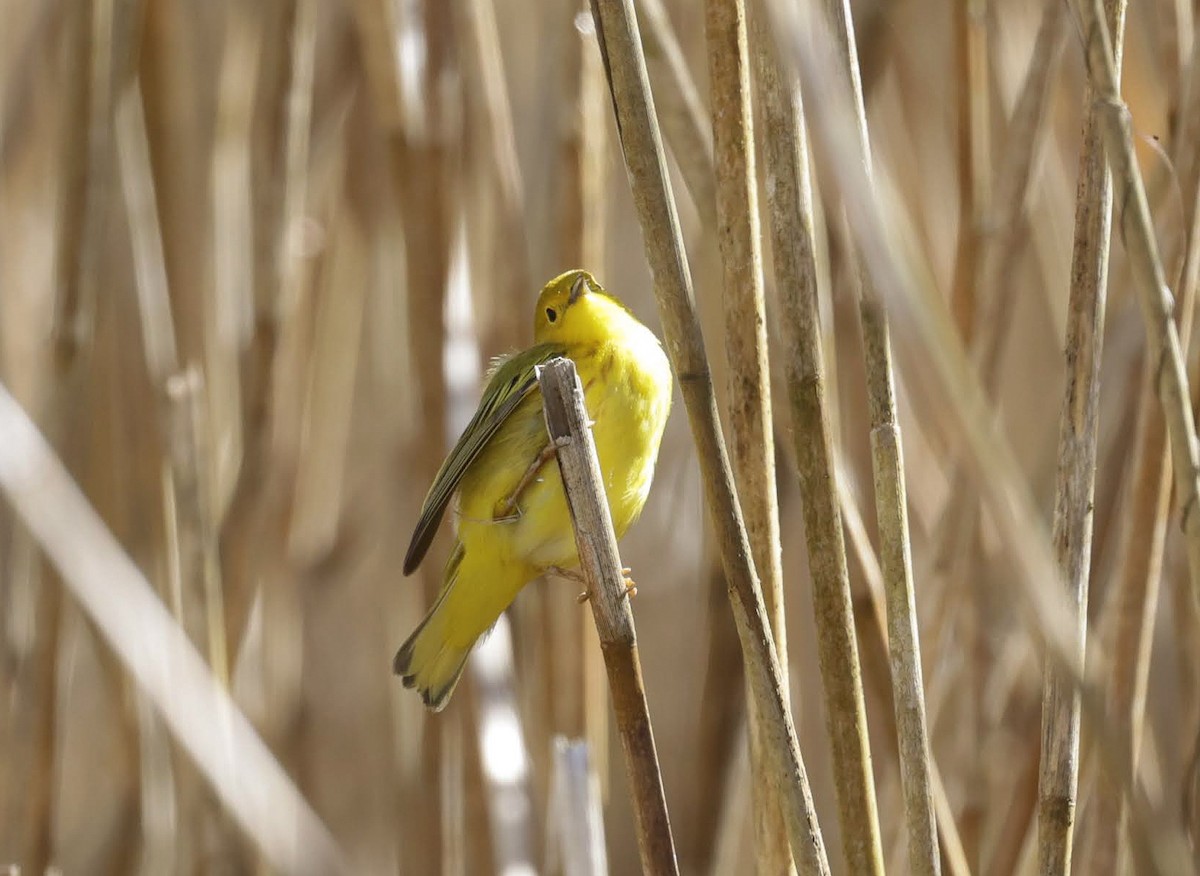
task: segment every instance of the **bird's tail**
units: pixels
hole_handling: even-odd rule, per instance
[[[425,705],[435,712],[443,710],[465,668],[467,659],[474,644],[474,637],[463,647],[452,645],[451,640],[447,599],[456,582],[463,555],[463,548],[459,543],[448,561],[443,588],[428,614],[401,647],[394,658],[393,669],[406,688],[415,688],[420,694]]]

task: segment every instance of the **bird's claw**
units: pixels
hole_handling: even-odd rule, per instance
[[[623,567],[621,570],[625,587],[624,594],[628,599],[637,596],[637,586],[635,581],[630,577],[632,570],[628,567]]]
[[[630,576],[632,569],[624,566],[621,570],[624,587],[622,595],[627,598],[636,597],[638,590],[636,583]],[[570,580],[586,584],[586,578],[576,570],[565,569],[556,566],[547,568],[547,572]],[[577,595],[576,599],[579,604],[583,604],[589,601],[591,597],[590,591],[586,590]]]

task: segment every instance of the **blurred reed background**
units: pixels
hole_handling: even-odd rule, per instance
[[[436,593],[445,535],[416,577],[400,577],[401,557],[432,474],[474,407],[487,358],[530,341],[532,304],[543,281],[569,267],[587,266],[657,332],[660,322],[589,7],[577,0],[0,1],[0,376],[318,817],[289,825],[335,842],[350,873],[567,873],[588,801],[598,798],[609,871],[636,872],[637,840],[592,620],[567,581],[531,584],[480,652],[447,711],[430,716],[390,673],[391,656]],[[1060,416],[1075,357],[1064,357],[1087,76],[1078,19],[1056,0],[859,0],[852,7],[876,176],[907,221],[888,229],[922,265],[926,309],[951,316],[991,405],[983,426],[1006,440],[1037,513],[1030,529],[1048,546],[1057,501]],[[151,646],[114,657],[119,591],[88,611],[45,556],[74,557],[80,575],[106,571],[54,494],[10,491],[0,517],[0,860],[25,874],[262,872],[286,861],[250,840],[208,782],[130,672],[170,667]],[[1019,610],[1022,588],[1059,588],[1057,580],[1021,581],[1027,549],[987,506],[988,487],[1013,489],[1006,469],[969,475],[964,442],[943,424],[971,413],[921,369],[940,354],[905,320],[892,327],[907,480],[911,550],[944,873],[1035,872],[1043,678],[1039,628]],[[1131,265],[1114,221],[1099,396],[1087,662],[1104,694],[1111,735],[1133,753],[1152,822],[1196,840],[1200,630],[1177,508],[1163,473],[1164,431]],[[742,660],[682,403],[674,406],[647,510],[621,546],[640,588],[634,605],[645,681],[681,872],[748,873],[765,854],[753,828]],[[825,159],[814,164],[816,259],[827,384],[884,863],[890,873],[910,872],[877,536],[853,228]],[[1123,86],[1169,285],[1180,299],[1193,291],[1200,62],[1189,0],[1147,0],[1128,9]],[[728,400],[705,25],[700,3],[644,0],[637,7],[722,414]],[[833,872],[845,872],[785,374],[781,298],[765,271],[791,708]],[[1125,865],[1119,787],[1102,768],[1095,723],[1084,715],[1073,871],[1094,874]],[[238,735],[210,712],[193,709],[180,720],[238,763]],[[290,789],[266,783],[257,818],[267,821]],[[557,736],[586,739],[591,776],[561,744]],[[751,55],[787,28],[751,28]],[[44,499],[50,516],[39,530],[24,513]],[[260,763],[247,756],[241,781],[258,788]],[[0,450],[0,470],[33,462]],[[181,703],[196,675],[176,676]]]

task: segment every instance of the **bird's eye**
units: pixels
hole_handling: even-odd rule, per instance
[[[557,311],[553,308],[546,308],[545,312],[548,319],[550,323],[554,323],[557,318]]]

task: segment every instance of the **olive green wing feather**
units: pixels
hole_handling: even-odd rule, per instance
[[[525,397],[537,387],[536,368],[565,352],[561,346],[554,344],[541,344],[499,360],[492,370],[477,411],[442,465],[423,503],[422,511],[405,558],[403,570],[406,576],[416,569],[430,546],[450,501],[467,469]]]

